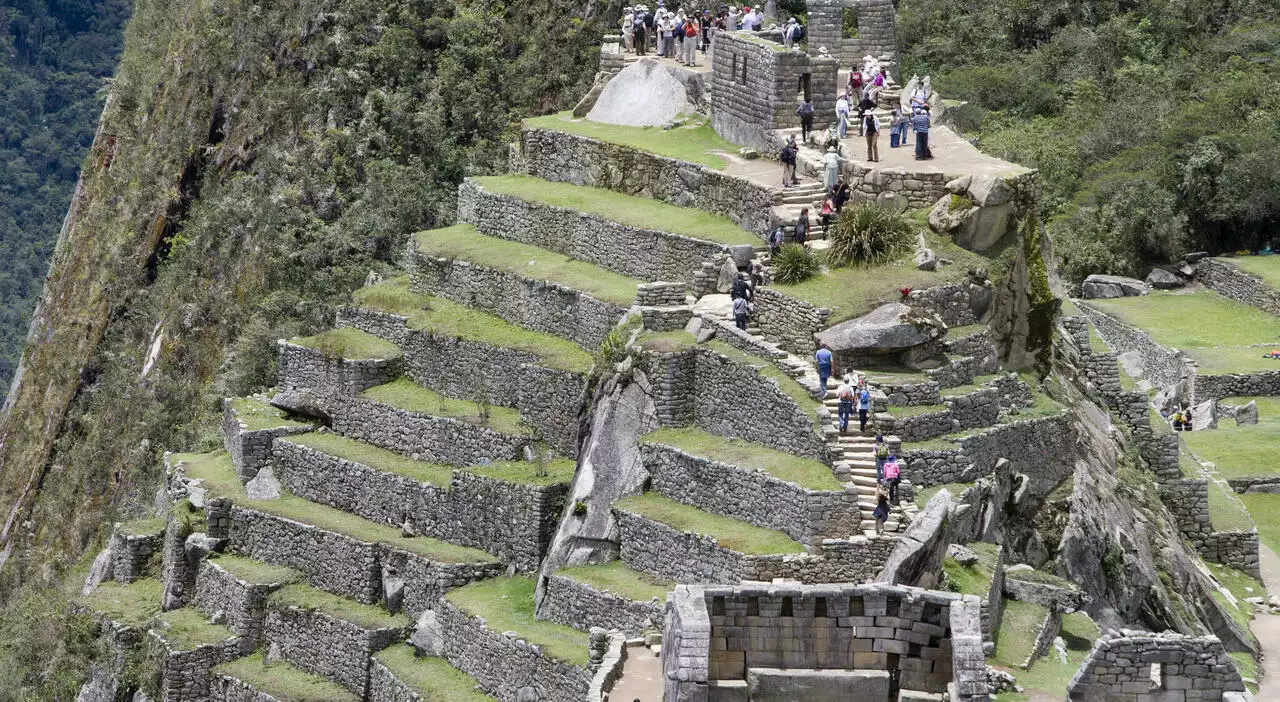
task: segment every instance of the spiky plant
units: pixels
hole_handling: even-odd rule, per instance
[[[870,202],[860,202],[847,207],[827,231],[830,247],[827,252],[829,266],[838,267],[857,265],[875,265],[895,260],[908,250],[911,244],[911,225],[903,215],[895,209]]]
[[[781,247],[777,253],[772,256],[773,278],[779,284],[798,284],[816,275],[821,269],[821,260],[818,254],[804,246],[797,244],[788,244]]]

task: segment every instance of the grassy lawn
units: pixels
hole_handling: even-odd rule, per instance
[[[736,153],[739,147],[720,138],[707,122],[692,123],[682,127],[668,130],[652,127],[632,127],[600,123],[572,117],[571,111],[527,119],[523,123],[530,127],[546,129],[579,135],[668,157],[691,162],[721,170],[727,163],[717,152]]]
[[[673,588],[676,583],[645,573],[632,570],[620,561],[612,561],[607,563],[573,566],[556,571],[556,575],[564,576],[589,585],[598,590],[607,590],[622,597],[640,602],[648,602],[655,598],[665,602],[667,592]]]
[[[399,644],[374,654],[375,659],[392,671],[396,678],[414,690],[424,702],[483,702],[496,700],[479,690],[477,681],[449,664],[446,659],[434,657],[416,658],[414,648],[408,644]]]
[[[528,435],[531,430],[523,424],[518,411],[512,408],[491,405],[487,407],[488,417],[482,417],[480,403],[448,397],[424,387],[407,378],[403,377],[388,383],[370,388],[361,393],[361,398],[375,401],[405,410],[433,416],[446,417],[481,425],[506,434],[515,435]]]
[[[634,302],[637,284],[644,282],[549,250],[483,235],[470,225],[460,224],[446,228],[421,232],[415,235],[416,250],[423,254],[472,262],[478,265],[508,271],[523,277],[560,284],[589,294],[601,300],[629,307]]]
[[[793,378],[785,374],[770,362],[742,351],[722,341],[714,340],[703,345],[733,360],[755,367],[760,375],[774,379],[781,390],[795,401],[802,411],[812,417],[817,428],[816,410],[823,405]]]
[[[754,245],[762,243],[761,238],[741,228],[726,217],[695,209],[671,205],[653,199],[628,195],[601,188],[587,187],[543,180],[525,175],[505,175],[473,178],[471,179],[490,191],[592,214],[607,220],[635,227],[668,232],[727,245]]]
[[[539,466],[536,462],[516,461],[495,461],[486,466],[476,465],[461,469],[467,472],[519,484],[541,486],[571,482],[576,469],[575,461],[563,458],[557,458]],[[539,474],[541,468],[545,473]]]
[[[321,351],[328,355],[339,357],[349,360],[385,359],[393,359],[401,357],[401,350],[395,345],[380,338],[357,329],[349,328],[339,328],[326,331],[316,335],[291,339],[291,343]]]
[[[980,557],[975,564],[967,566],[962,565],[949,556],[944,557],[943,568],[949,586],[955,591],[965,594],[977,595],[985,598],[991,586],[997,556],[996,552],[997,548],[994,544],[978,543],[977,542],[964,545]]]
[[[243,397],[230,400],[230,406],[240,422],[245,425],[247,431],[252,431],[284,427],[307,426],[307,423],[295,421],[288,418],[285,412],[259,399],[251,397]]]
[[[690,532],[715,539],[724,548],[747,554],[768,555],[806,552],[804,546],[782,532],[758,527],[746,522],[705,512],[654,493],[647,493],[622,499],[614,505],[623,510],[644,516],[667,525],[679,531]]]
[[[1210,479],[1208,490],[1209,511],[1213,528],[1218,531],[1252,531],[1255,526],[1248,513],[1236,500],[1236,496],[1226,487]]]
[[[695,344],[697,339],[687,331],[681,329],[659,332],[646,330],[639,333],[636,338],[636,344],[647,350],[658,353],[670,353]]]
[[[881,304],[898,301],[901,296],[897,289],[907,287],[922,289],[963,280],[971,267],[991,268],[992,260],[961,248],[926,229],[925,236],[931,249],[939,256],[955,261],[954,265],[941,267],[935,272],[919,271],[913,266],[914,247],[902,259],[885,265],[835,269],[796,285],[773,284],[777,291],[808,302],[817,307],[831,309],[832,313],[828,321],[830,325],[865,314]]]
[[[213,668],[214,674],[226,674],[243,681],[259,691],[264,692],[283,702],[358,702],[358,698],[339,685],[328,680],[302,671],[282,661],[277,661],[268,665],[264,659],[263,651],[259,651],[249,656],[236,659]]]
[[[996,643],[997,647],[994,658],[1000,664],[1014,669],[1021,666],[1033,649],[1035,639],[1039,631],[1039,627],[1048,611],[1045,607],[1032,603],[1004,599],[1004,610]]]
[[[307,610],[320,612],[367,629],[406,627],[412,623],[407,617],[392,615],[383,608],[359,603],[303,584],[292,584],[278,590],[269,596],[270,601],[282,606],[292,606]]]
[[[223,450],[206,454],[180,454],[170,459],[185,466],[185,473],[188,478],[201,480],[203,487],[215,496],[238,497],[244,494],[243,487],[235,473],[235,468],[230,454]]]
[[[1280,494],[1264,494],[1243,494],[1238,496],[1251,514],[1256,517],[1255,523],[1259,533],[1260,540],[1269,548],[1280,553],[1280,519],[1275,518],[1280,512]]]
[[[447,600],[469,614],[483,618],[488,628],[495,632],[515,631],[524,639],[541,647],[544,653],[558,660],[578,666],[585,666],[588,660],[588,635],[566,626],[536,619],[534,615],[534,599],[535,583],[533,579],[524,577],[483,579],[450,591],[446,596]]]
[[[192,607],[184,607],[164,613],[159,616],[154,628],[161,632],[170,646],[178,650],[191,650],[203,645],[219,643],[236,635],[228,627],[209,623],[201,612]]]
[[[356,305],[406,317],[409,328],[454,338],[462,338],[498,347],[514,349],[536,355],[549,367],[576,373],[587,373],[593,364],[591,355],[569,340],[549,334],[525,329],[486,312],[440,298],[413,293],[409,288],[408,276],[400,276],[387,281],[357,290],[353,297]]]
[[[1213,462],[1223,478],[1258,477],[1274,475],[1280,472],[1280,424],[1267,424],[1236,426],[1232,420],[1226,420],[1215,430],[1183,432],[1182,438],[1188,448],[1201,460]]]
[[[1021,670],[1012,665],[1000,665],[1016,676],[1019,685],[1023,686],[1024,692],[1019,693],[1013,692],[1003,693],[998,697],[1002,701],[1025,702],[1034,696],[1038,699],[1061,699],[1072,677],[1100,634],[1099,629],[1086,613],[1064,614],[1061,635],[1066,644],[1068,662],[1062,664],[1053,652],[1037,661],[1030,670]],[[1034,637],[1035,632],[1029,634]]]
[[[1228,652],[1228,656],[1231,658],[1239,673],[1246,681],[1254,681],[1252,682],[1246,682],[1246,687],[1250,693],[1256,695],[1258,691],[1258,685],[1255,683],[1259,680],[1258,669],[1258,663],[1248,652]]]
[[[267,584],[300,582],[303,578],[302,574],[290,568],[269,564],[243,557],[229,554],[210,554],[210,560],[241,580],[253,584]]]
[[[1280,371],[1280,359],[1264,358],[1263,353],[1280,347],[1280,340],[1277,340],[1276,345],[1263,347],[1249,346],[1202,348],[1185,349],[1186,354],[1196,361],[1199,373],[1206,374],[1253,373],[1271,371]]]
[[[137,536],[155,534],[164,531],[166,524],[166,520],[161,518],[143,518],[120,523],[119,528],[120,532],[128,535]]]
[[[112,581],[105,581],[88,595],[83,597],[82,601],[86,607],[118,623],[127,624],[146,629],[160,614],[163,594],[163,584],[156,578],[144,578],[127,585]]]
[[[946,483],[916,490],[916,504],[923,508],[933,496],[943,489],[947,489],[954,499],[958,499],[965,490],[974,485],[974,483]],[[952,443],[948,446],[955,446]]]
[[[375,470],[393,473],[421,482],[442,486],[450,485],[453,473],[453,467],[416,460],[382,448],[332,433],[313,433],[290,436],[282,440],[308,447],[329,455],[362,464]]]
[[[1226,258],[1217,258],[1221,262],[1226,263],[1240,270],[1261,278],[1271,289],[1280,290],[1280,255],[1273,254],[1264,256],[1246,256]]]
[[[1239,346],[1280,341],[1280,327],[1274,317],[1256,308],[1229,299],[1213,291],[1203,290],[1192,293],[1174,293],[1155,291],[1147,296],[1091,300],[1091,305],[1147,332],[1158,343],[1165,347],[1186,350],[1200,347]],[[1188,320],[1197,320],[1202,323],[1188,324]]]
[[[841,490],[842,486],[829,467],[816,460],[799,457],[740,439],[724,438],[693,427],[673,429],[661,429],[643,436],[643,442],[669,445],[693,455],[747,468],[765,471],[774,477],[813,490]]]

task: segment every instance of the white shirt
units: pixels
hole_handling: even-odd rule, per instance
[[[840,157],[835,151],[828,151],[823,158],[824,166],[829,169],[838,169],[840,164]]]
[[[850,105],[847,99],[841,98],[836,101],[836,110],[837,114],[849,115]]]

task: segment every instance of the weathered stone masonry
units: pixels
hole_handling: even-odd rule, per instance
[[[1068,686],[1068,699],[1074,702],[1167,702],[1173,700],[1221,700],[1224,692],[1242,692],[1246,689],[1240,676],[1219,639],[1215,637],[1191,637],[1174,634],[1157,634],[1124,630],[1118,635],[1113,632],[1106,633],[1097,641]]]
[[[1224,296],[1258,308],[1275,315],[1280,315],[1280,291],[1275,290],[1258,277],[1247,273],[1231,265],[1227,262],[1206,258],[1196,262],[1195,279]]]
[[[195,606],[209,614],[221,612],[225,615],[225,623],[240,639],[242,654],[247,654],[256,648],[261,639],[263,623],[266,615],[266,597],[283,585],[279,583],[260,584],[248,582],[240,579],[221,566],[216,559],[202,562],[197,576]]]
[[[347,359],[334,357],[321,350],[295,344],[284,340],[279,340],[279,384],[284,389],[306,389],[325,397],[344,397],[353,396],[369,388],[389,382],[400,376],[403,371],[403,360],[398,352],[393,359]]]
[[[333,680],[362,698],[367,694],[371,654],[405,637],[408,626],[394,627],[366,628],[353,623],[321,612],[279,602],[270,601],[264,631],[266,638],[277,646],[283,659],[307,672]]]
[[[224,447],[231,456],[238,476],[243,483],[256,477],[257,472],[269,462],[272,442],[277,437],[306,432],[312,429],[311,425],[274,427],[265,429],[250,430],[241,421],[234,408],[232,400],[224,400],[223,431],[223,439]],[[282,356],[286,354],[286,350],[282,348]],[[287,354],[293,356],[292,351]]]
[[[834,117],[838,61],[830,57],[812,57],[798,51],[793,51],[749,33],[716,32],[712,41],[714,57],[711,92],[713,126],[718,134],[733,142],[761,146],[770,143],[773,130],[798,127],[800,123],[796,110],[803,100],[806,85],[815,110],[815,120],[825,121]]]
[[[662,630],[665,606],[661,601],[639,602],[628,599],[564,576],[550,575],[545,580],[545,593],[540,615],[549,620],[582,630],[589,630],[593,627],[620,630],[629,635],[637,635],[647,629]]]
[[[429,462],[460,466],[474,465],[482,460],[516,460],[521,457],[523,448],[533,440],[529,436],[507,434],[477,423],[402,409],[371,400],[359,398],[338,398],[328,407],[333,429],[341,434]]]

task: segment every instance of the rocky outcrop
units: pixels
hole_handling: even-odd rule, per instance
[[[662,64],[655,58],[642,58],[623,69],[604,86],[587,117],[590,121],[631,126],[657,126],[668,123],[680,114],[694,112],[700,99],[702,83],[699,75],[697,80],[688,80],[688,86],[674,73],[686,71]]]
[[[819,342],[826,345],[834,354],[836,370],[879,362],[891,364],[903,361],[904,354],[942,338],[947,326],[935,316],[900,303],[887,303],[860,317],[842,322],[815,335]]]
[[[1150,290],[1150,286],[1140,280],[1126,277],[1095,274],[1087,277],[1081,285],[1081,295],[1087,299],[1112,298],[1147,295]]]
[[[974,252],[983,252],[993,248],[1016,229],[1018,212],[1014,201],[1015,191],[1003,178],[991,175],[974,175],[959,178],[947,183],[948,194],[939,199],[930,212],[928,219],[931,228],[938,233],[950,236],[957,245]]]

